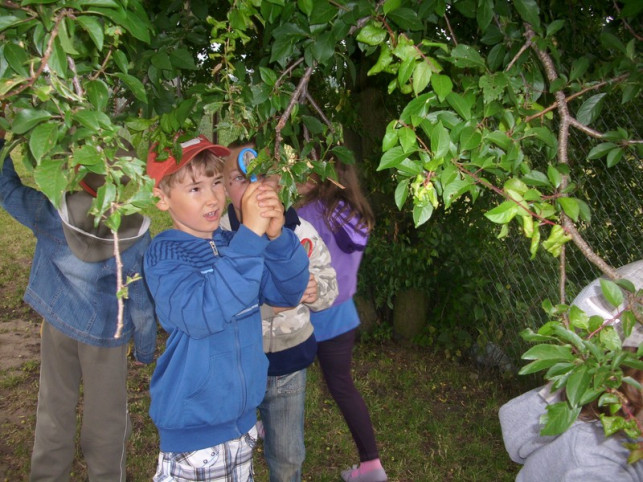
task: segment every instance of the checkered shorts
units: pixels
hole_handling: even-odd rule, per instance
[[[254,476],[252,461],[253,449],[257,442],[257,432],[254,426],[248,433],[239,438],[212,447],[191,452],[178,453],[174,452],[161,452],[156,473],[153,480],[159,482],[253,482]]]

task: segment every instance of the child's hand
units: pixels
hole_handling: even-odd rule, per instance
[[[315,277],[311,273],[308,284],[300,302],[301,303],[314,303],[318,298],[318,286]]]
[[[263,210],[265,209],[260,206],[259,196],[261,193],[261,184],[256,182],[254,183],[250,183],[245,191],[241,200],[241,215],[242,223],[249,229],[259,236],[265,234],[271,219],[262,215]]]
[[[265,232],[269,239],[273,240],[274,239],[281,235],[282,229],[285,221],[284,212],[284,207],[279,198],[277,192],[274,187],[268,184],[261,184],[259,188],[258,187],[259,192],[258,196],[259,204],[262,210],[260,215],[270,220]]]

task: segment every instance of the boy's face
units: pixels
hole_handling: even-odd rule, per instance
[[[242,146],[230,149],[230,155],[226,158],[223,173],[225,188],[237,215],[239,215],[241,207],[241,200],[249,182],[239,168],[237,160],[239,154],[242,149],[249,146]]]
[[[168,193],[158,188],[154,188],[154,194],[160,198],[157,206],[160,210],[169,211],[175,228],[203,239],[211,239],[213,233],[219,226],[219,222],[225,206],[225,194],[222,173],[217,172],[212,176],[208,176],[201,170],[194,173],[194,176],[187,175],[170,187]]]

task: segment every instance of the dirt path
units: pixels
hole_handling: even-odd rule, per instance
[[[17,320],[8,321],[0,323],[0,374],[9,375],[12,371],[17,370],[26,362],[38,360],[40,349],[40,334],[39,336],[40,325],[31,321]]]

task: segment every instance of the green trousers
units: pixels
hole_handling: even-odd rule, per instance
[[[82,415],[80,434],[80,443],[90,482],[125,482],[126,444],[132,429],[127,408],[127,344],[111,348],[97,347],[76,341],[63,334],[48,323],[43,321],[41,345],[41,363],[35,438],[31,462],[30,481],[69,481],[75,453],[75,440],[77,424],[77,410],[81,381],[83,386]]]

